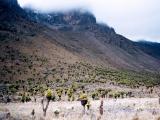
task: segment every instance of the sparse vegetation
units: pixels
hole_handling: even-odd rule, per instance
[[[21,97],[21,102],[24,102],[22,103],[27,102],[31,101],[31,99],[29,95],[29,93],[24,92]]]
[[[46,91],[48,86],[49,87],[50,87],[54,90],[58,100],[61,100],[62,96],[67,95],[68,97],[68,101],[76,100],[78,98],[76,94],[80,91],[86,89],[85,86],[92,84],[94,85],[99,84],[99,87],[94,89],[92,87],[88,89],[89,94],[91,98],[95,99],[99,99],[100,97],[107,98],[105,97],[117,98],[121,97],[121,98],[134,96],[134,93],[130,91],[117,91],[117,93],[113,93],[111,88],[105,89],[101,87],[102,84],[106,84],[109,83],[114,86],[124,86],[129,87],[132,89],[137,89],[141,86],[145,86],[146,87],[146,91],[148,90],[151,95],[154,91],[154,87],[152,87],[158,85],[158,74],[153,74],[141,73],[129,71],[122,71],[107,69],[98,68],[94,66],[89,65],[91,64],[77,63],[72,65],[68,65],[61,62],[58,65],[51,69],[48,69],[43,72],[37,72],[40,70],[36,70],[34,66],[34,64],[32,70],[25,70],[25,71],[16,68],[18,72],[9,72],[9,74],[12,74],[16,76],[21,73],[21,75],[28,74],[32,73],[33,75],[34,76],[26,77],[26,81],[25,79],[15,80],[17,81],[11,80],[13,81],[7,80],[3,80],[2,79],[1,84],[9,84],[8,89],[8,93],[13,93],[11,94],[17,95],[21,90],[25,90],[27,92],[32,96],[38,95],[43,96],[44,91]],[[6,71],[7,72],[9,71],[7,66],[4,66],[4,68],[2,72]],[[24,61],[32,61],[27,58],[27,57],[23,57],[27,60]],[[34,57],[34,55],[32,55],[32,60]],[[37,55],[36,58],[40,58]],[[65,87],[67,86],[65,85],[69,86],[71,87]],[[148,82],[148,81],[152,81],[153,82]],[[54,96],[54,100],[56,100]],[[65,65],[62,67],[60,66]]]
[[[58,100],[61,100],[61,97],[63,93],[63,89],[61,88],[57,88],[59,89],[56,89],[57,94],[59,98]]]

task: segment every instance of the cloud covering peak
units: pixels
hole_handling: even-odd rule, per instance
[[[141,39],[145,39],[160,42],[160,13],[159,15],[160,7],[160,1],[158,0],[18,0],[18,1],[22,7],[30,7],[34,9],[39,10],[43,12],[59,11],[63,11],[68,10],[81,8],[84,9],[91,11],[96,17],[99,22],[103,22],[115,28],[116,32],[125,36],[133,40]]]

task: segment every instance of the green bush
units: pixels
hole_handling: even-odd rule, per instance
[[[63,89],[62,88],[58,88],[57,90],[56,88],[56,92],[59,98],[60,101],[61,99],[61,97],[63,93]]]
[[[71,88],[69,89],[68,89],[67,93],[68,97],[68,101],[70,101],[73,94],[73,89]]]
[[[31,101],[31,99],[28,93],[23,93],[21,97],[21,102],[27,102]]]
[[[19,85],[15,85],[13,84],[9,86],[9,91],[12,93],[16,93],[19,89]]]
[[[46,95],[45,95],[48,100],[50,101],[52,98],[53,93],[51,89],[49,89],[46,91]]]

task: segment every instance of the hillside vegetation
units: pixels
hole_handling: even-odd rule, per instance
[[[134,88],[141,90],[141,87],[145,87],[145,89],[155,89],[157,95],[157,89],[160,83],[160,67],[159,52],[152,54],[154,51],[150,45],[147,46],[133,42],[123,36],[116,33],[113,28],[109,27],[109,26],[97,23],[96,19],[90,12],[73,11],[62,13],[51,13],[47,14],[37,13],[31,10],[25,10],[20,8],[16,0],[13,1],[9,0],[2,0],[0,6],[0,28],[0,94],[2,99],[4,95],[23,97],[24,93],[30,96],[38,95],[43,96],[44,91],[50,88],[55,91],[61,89],[57,91],[64,91],[59,93],[63,93],[69,89],[74,89],[74,94],[84,90],[88,91],[91,95],[99,90],[98,95],[102,94],[101,92],[111,89],[110,93],[122,92],[121,88],[124,88],[124,92],[134,92]],[[157,50],[159,45],[155,44]],[[113,87],[119,87],[117,90]],[[136,95],[136,92],[132,94]]]

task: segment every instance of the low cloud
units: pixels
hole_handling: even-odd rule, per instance
[[[160,13],[159,15],[160,7],[160,1],[158,0],[18,0],[21,6],[23,7],[28,6],[30,7],[44,12],[59,11],[64,10],[62,11],[73,9],[81,8],[86,9],[92,12],[96,17],[99,22],[103,22],[115,28],[116,32],[125,36],[133,40],[141,39],[145,39],[160,42]]]

